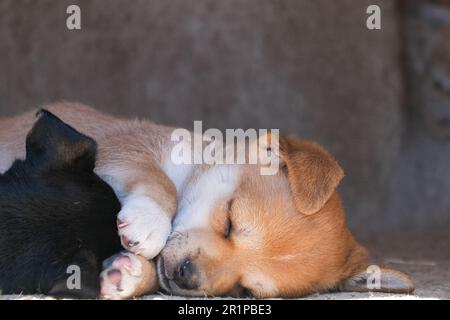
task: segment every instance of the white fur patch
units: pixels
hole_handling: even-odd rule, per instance
[[[138,241],[139,245],[129,248],[130,252],[138,253],[148,259],[155,257],[163,249],[171,230],[171,220],[165,211],[160,207],[149,197],[143,194],[137,190],[123,199],[123,206],[118,216],[121,222],[129,224],[125,227],[119,229],[119,236],[125,236],[132,242]]]
[[[162,169],[164,172],[174,184],[179,195],[183,192],[184,187],[188,179],[191,175],[195,166],[191,164],[178,164],[174,163],[170,153],[164,157],[162,165]]]
[[[277,291],[277,287],[274,281],[270,278],[264,275],[257,273],[252,273],[246,275],[243,280],[243,285],[251,289],[256,296],[271,296],[275,295]]]
[[[239,169],[238,165],[216,165],[210,167],[194,180],[189,182],[188,186],[180,196],[178,211],[174,223],[174,231],[180,232],[187,231],[194,228],[209,228],[210,221],[209,216],[213,213],[212,209],[216,206],[218,201],[227,199],[231,197],[238,185],[239,181]]]
[[[286,255],[282,255],[273,257],[272,259],[282,261],[287,261],[295,259],[298,255],[294,255],[288,254]]]

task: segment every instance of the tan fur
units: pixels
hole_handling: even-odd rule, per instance
[[[242,165],[239,185],[231,197],[233,202],[231,208],[226,207],[231,198],[223,199],[217,203],[210,216],[210,227],[194,229],[173,236],[162,253],[166,270],[172,270],[187,257],[194,262],[200,272],[201,286],[193,292],[175,288],[175,293],[191,295],[237,295],[243,286],[255,297],[296,297],[329,290],[344,289],[341,285],[353,277],[364,272],[369,265],[367,251],[355,241],[346,225],[344,211],[336,188],[343,176],[343,171],[332,156],[318,145],[290,136],[280,138],[280,156],[285,167],[274,176],[260,176],[258,166]],[[415,289],[407,275],[396,277],[401,285],[396,292],[410,292]],[[228,219],[232,220],[233,230],[231,236],[224,237]],[[359,287],[352,285],[360,291],[368,291],[364,284],[358,281]],[[389,287],[383,287],[378,291],[390,291]]]
[[[166,270],[173,270],[186,256],[192,259],[199,270],[201,285],[196,291],[179,291],[174,293],[187,294],[236,295],[240,287],[247,287],[256,297],[294,297],[316,292],[337,288],[348,279],[364,271],[369,264],[366,250],[357,243],[346,226],[344,211],[336,188],[345,174],[334,158],[320,146],[288,135],[280,139],[280,157],[285,166],[275,176],[262,176],[257,165],[244,165],[240,167],[239,182],[232,195],[233,203],[230,211],[226,204],[231,199],[218,199],[209,213],[208,226],[172,235],[162,253]],[[175,185],[161,169],[164,156],[170,148],[170,138],[171,128],[160,126],[147,121],[132,121],[115,118],[78,104],[62,103],[45,107],[64,121],[97,140],[99,149],[96,171],[121,193],[128,194],[138,191],[153,199],[170,216],[174,216],[177,206],[177,197]],[[24,156],[25,133],[31,128],[34,118],[34,111],[18,117],[0,121],[0,171],[6,170],[14,158]],[[140,294],[149,290],[150,277],[154,275],[150,263],[149,267],[135,293]],[[208,166],[197,166],[189,178],[191,183],[209,171]],[[233,221],[233,233],[229,238],[223,237],[228,217]],[[187,189],[192,186],[187,182]]]
[[[253,295],[260,297],[293,297],[334,288],[343,280],[362,270],[368,265],[367,254],[364,248],[357,244],[346,227],[343,209],[336,191],[320,211],[313,215],[304,215],[299,212],[294,203],[289,181],[283,177],[284,173],[280,172],[276,177],[258,175],[256,169],[248,166],[245,170],[240,187],[235,192],[231,216],[235,230],[230,240],[223,237],[223,231],[228,212],[224,205],[218,205],[212,216],[210,232],[201,231],[189,233],[189,240],[171,241],[163,252],[169,252],[166,256],[184,256],[184,252],[191,248],[200,248],[201,254],[193,258],[197,265],[203,271],[205,280],[201,289],[213,295],[232,295],[237,285],[241,285],[251,290]],[[264,286],[246,282],[246,277],[253,274],[260,274],[272,280],[276,286],[276,290],[266,291]]]
[[[160,288],[157,281],[157,277],[155,263],[152,261],[148,261],[144,258],[140,256],[137,256],[141,263],[142,267],[142,276],[141,280],[135,288],[134,292],[132,293],[131,297],[138,297],[143,295],[147,293],[155,292]]]
[[[340,167],[335,159],[319,145],[290,136],[280,138],[280,149],[281,157],[285,162],[288,170],[288,174],[296,205],[298,210],[305,214],[312,214],[318,211],[330,197],[334,193],[337,186],[344,176],[343,170]]]

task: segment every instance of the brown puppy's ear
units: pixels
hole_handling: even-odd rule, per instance
[[[286,166],[296,206],[299,211],[307,215],[313,214],[320,210],[328,200],[334,192],[339,183],[344,176],[343,170],[332,156],[320,146],[314,143],[299,139],[293,136],[288,136],[284,137],[280,137],[279,148],[280,157]]]
[[[407,275],[399,271],[385,268],[380,268],[376,266],[369,266],[366,271],[357,274],[344,281],[339,287],[340,291],[353,292],[369,292],[367,291],[375,292],[398,293],[406,294],[414,292],[415,288],[413,283]]]

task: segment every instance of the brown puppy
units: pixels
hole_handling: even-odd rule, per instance
[[[369,264],[366,251],[353,238],[346,226],[344,214],[336,189],[343,176],[343,171],[331,155],[318,145],[290,136],[282,137],[279,142],[279,152],[275,154],[282,167],[275,175],[260,175],[259,165],[178,165],[173,162],[171,134],[173,129],[144,121],[120,119],[108,116],[82,105],[70,103],[61,103],[44,107],[78,130],[92,137],[97,141],[99,148],[96,172],[113,187],[123,206],[118,218],[118,229],[124,246],[132,253],[122,254],[110,259],[102,276],[104,295],[113,298],[127,298],[156,287],[148,283],[153,269],[146,267],[147,261],[138,257],[153,258],[159,253],[157,268],[159,284],[170,293],[186,295],[250,295],[258,297],[294,297],[331,289],[366,291],[410,292],[415,289],[408,277],[397,271],[381,269],[379,275],[365,272]],[[5,171],[14,159],[25,155],[25,135],[34,120],[34,111],[17,117],[0,121],[0,171]],[[373,288],[367,285],[370,276],[378,277],[379,285]]]

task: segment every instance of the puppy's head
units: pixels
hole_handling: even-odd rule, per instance
[[[158,261],[159,282],[163,288],[175,294],[190,295],[219,295],[269,297],[295,297],[315,292],[336,289],[358,291],[368,291],[367,281],[370,274],[365,272],[368,266],[367,253],[353,238],[346,226],[344,212],[336,189],[344,175],[342,169],[331,155],[318,145],[290,136],[280,138],[278,157],[282,167],[276,175],[261,175],[257,165],[238,166],[228,165],[207,166],[196,172],[183,192],[174,226],[174,231]],[[396,271],[381,269],[381,285],[373,290],[396,292],[408,292],[414,290],[411,281],[404,275]]]
[[[98,295],[98,277],[99,265],[97,259],[104,259],[120,247],[115,230],[115,216],[120,209],[120,205],[112,189],[93,172],[96,155],[96,142],[72,128],[47,111],[40,111],[36,122],[26,138],[26,159],[16,160],[8,171],[0,176],[0,215],[2,222],[0,229],[0,269],[4,271],[0,277],[4,292],[9,288],[11,292],[32,292],[37,289],[36,278],[40,281],[38,285],[42,292],[54,294],[62,294],[61,289],[66,287],[58,284],[57,279],[69,276],[65,272],[67,265],[74,264],[79,265],[82,270],[82,289],[69,292],[74,295],[93,296]],[[9,270],[14,270],[13,275],[7,277]],[[65,284],[65,279],[59,282]]]

